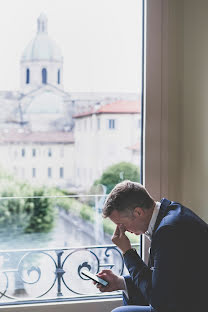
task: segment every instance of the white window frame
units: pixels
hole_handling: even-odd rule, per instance
[[[146,0],[146,37],[145,48],[146,52],[145,61],[145,89],[144,133],[144,184],[152,196],[158,201],[168,193],[168,109],[168,93],[167,79],[168,69],[168,12],[169,0]],[[148,251],[150,243],[144,236],[143,253],[144,261],[147,263],[149,255]]]

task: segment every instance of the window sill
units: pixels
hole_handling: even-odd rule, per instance
[[[4,311],[27,312],[57,312],[57,310],[61,312],[69,312],[67,311],[79,312],[83,311],[88,312],[92,312],[96,311],[103,312],[108,312],[117,307],[123,305],[122,298],[109,298],[107,299],[99,299],[87,300],[77,301],[48,303],[26,304],[17,305],[1,306],[0,309],[4,309]]]

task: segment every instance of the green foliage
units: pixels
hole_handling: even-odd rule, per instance
[[[44,197],[45,194],[44,189],[38,189],[34,191],[34,198],[29,199],[27,200],[28,202],[33,204],[33,212],[30,218],[28,226],[25,228],[25,232],[27,233],[42,232],[48,232],[53,228],[54,222],[54,211],[53,206],[50,199]]]
[[[34,187],[28,183],[23,183],[13,178],[13,176],[3,173],[0,169],[0,197],[10,197],[12,198],[0,199],[0,227],[5,227],[18,226],[23,228],[26,233],[44,232],[48,232],[53,228],[56,215],[57,208],[61,208],[92,223],[94,223],[95,214],[94,207],[95,203],[94,198],[89,202],[76,198],[60,197],[64,195],[74,195],[56,188],[41,188]],[[95,184],[98,185],[93,189],[93,194],[102,194],[102,188],[97,184],[102,184],[107,186],[108,192],[118,183],[122,180],[121,177],[123,174],[123,179],[129,179],[133,181],[138,181],[139,177],[138,168],[132,164],[126,163],[121,163],[110,167],[104,172],[100,180],[97,180]],[[104,231],[110,235],[114,233],[115,226],[108,218],[103,220]],[[54,199],[42,198],[47,195],[61,196]],[[138,242],[138,238],[132,234],[130,238],[132,242]],[[11,197],[43,197],[39,198],[15,199]]]
[[[68,212],[70,211],[73,214],[77,216],[79,216],[83,219],[91,222],[92,224],[94,221],[94,212],[93,208],[89,205],[81,202],[79,198],[72,198],[58,197],[60,198],[56,198],[56,206],[59,208],[61,208]],[[57,196],[62,196],[66,194],[66,192],[62,192],[61,190],[53,190],[53,196],[54,194]]]
[[[7,174],[0,170],[0,197],[2,197],[0,201],[0,224],[1,228],[8,227],[22,227],[25,232],[47,232],[53,227],[55,215],[55,211],[50,201],[50,200],[42,198],[43,199],[31,198],[14,198],[17,197],[27,197],[42,196],[46,195],[46,190],[42,189],[40,190],[32,186],[28,183],[23,183],[19,181],[12,176]]]
[[[130,163],[126,162],[121,162],[119,163],[111,166],[106,169],[103,173],[100,179],[95,181],[93,185],[101,184],[105,185],[107,188],[107,193],[108,193],[112,190],[115,185],[123,180],[129,180],[137,182],[139,181],[139,171],[138,167]]]
[[[94,212],[92,208],[93,207],[91,207],[87,205],[83,204],[81,209],[80,211],[80,215],[82,218],[83,219],[87,221],[90,221],[92,224],[94,221]]]
[[[5,197],[0,200],[0,227],[11,226],[20,226],[24,225],[27,221],[28,217],[32,210],[31,204],[27,203],[25,199],[13,198],[14,197],[20,197],[24,195],[27,196],[31,196],[33,190],[29,186],[24,183],[20,183],[15,181],[13,177],[7,174],[0,172],[0,197]]]

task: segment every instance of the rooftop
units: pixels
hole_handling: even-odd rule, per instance
[[[10,130],[6,131],[6,130],[0,132],[0,144],[15,143],[23,143],[28,144],[33,143],[48,144],[46,143],[57,144],[61,144],[59,143],[66,144],[66,143],[70,144],[74,143],[74,138],[72,133],[70,132],[28,132],[24,131],[24,132],[20,129],[15,131],[14,130]]]
[[[89,111],[83,112],[72,117],[76,118],[80,118],[88,116],[95,114],[137,114],[141,112],[141,108],[140,101],[130,101],[121,100],[106,104],[97,108],[95,107]]]

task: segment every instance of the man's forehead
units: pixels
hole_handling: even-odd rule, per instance
[[[119,223],[120,221],[121,220],[126,218],[127,216],[117,210],[113,210],[109,217],[112,221],[117,222]]]

